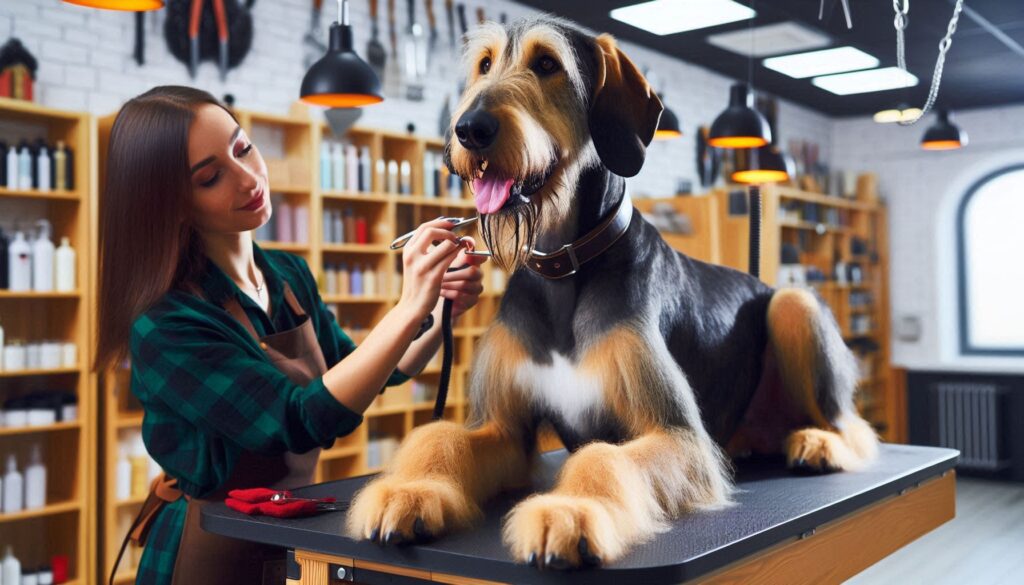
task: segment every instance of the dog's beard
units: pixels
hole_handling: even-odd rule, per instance
[[[537,235],[537,225],[541,204],[531,201],[494,214],[482,215],[480,226],[481,235],[492,254],[492,260],[501,268],[510,274],[519,268],[525,265],[535,244]]]

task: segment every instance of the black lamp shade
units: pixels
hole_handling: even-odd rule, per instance
[[[926,150],[948,150],[960,148],[968,143],[968,135],[951,121],[951,113],[947,110],[938,110],[936,121],[928,128],[922,138],[921,147]]]
[[[674,139],[682,136],[682,131],[677,117],[672,110],[666,107],[662,113],[654,137],[655,140],[665,140]]]
[[[310,67],[303,79],[300,92],[301,100],[315,106],[350,108],[374,104],[383,101],[380,81],[370,66],[354,52],[351,26],[335,23],[330,26],[330,43],[327,53]]]
[[[164,0],[63,0],[65,3],[93,8],[124,11],[134,11],[138,12],[156,10],[164,7]]]
[[[767,145],[762,147],[754,149],[748,151],[745,164],[738,168],[732,173],[731,178],[738,183],[753,184],[775,183],[788,181],[794,173],[794,161],[776,146]]]
[[[709,133],[708,143],[713,147],[722,148],[757,148],[770,143],[772,139],[770,126],[764,116],[751,107],[752,99],[747,85],[743,83],[737,83],[731,87],[729,106],[714,120]]]

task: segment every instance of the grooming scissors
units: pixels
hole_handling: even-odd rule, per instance
[[[403,248],[415,234],[415,231],[411,231],[395,239],[390,245],[390,250],[397,250]],[[467,218],[460,217],[446,218],[452,220],[456,220],[455,224],[451,227],[453,231],[458,228],[471,224],[479,220],[478,216]],[[479,256],[488,257],[492,256],[491,251],[481,250],[466,250],[465,254],[471,256]]]

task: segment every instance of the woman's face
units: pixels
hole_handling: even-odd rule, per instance
[[[199,107],[189,130],[188,155],[193,191],[191,210],[191,221],[200,232],[224,234],[246,232],[257,228],[270,219],[271,212],[266,165],[258,151],[232,117],[220,107],[210,104],[205,104]]]

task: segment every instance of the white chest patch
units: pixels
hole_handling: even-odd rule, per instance
[[[516,373],[516,382],[530,393],[533,402],[559,414],[571,427],[581,430],[585,429],[589,421],[602,410],[604,399],[600,381],[597,377],[581,373],[575,364],[559,353],[552,353],[552,365],[542,365],[529,361],[520,366]]]

